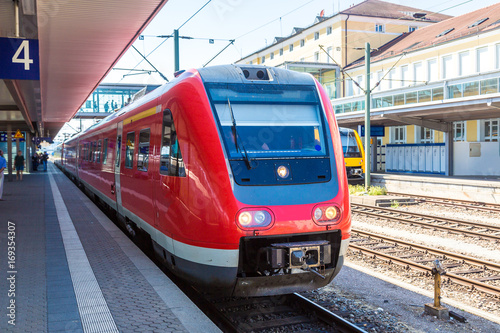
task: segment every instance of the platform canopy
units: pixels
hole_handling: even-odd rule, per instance
[[[16,1],[8,0],[0,0],[0,38],[16,38],[16,26],[19,26],[19,38],[38,40],[40,69],[39,80],[29,80],[0,78],[0,130],[6,130],[9,124],[12,130],[20,129],[38,133],[39,136],[55,136],[61,127],[74,116],[80,107],[168,0],[101,0],[83,1],[19,0],[19,25],[16,24]]]

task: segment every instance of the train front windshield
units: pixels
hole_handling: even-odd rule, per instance
[[[355,135],[353,130],[342,128],[339,129],[344,155],[344,157],[361,157],[361,153],[358,146]]]
[[[243,158],[245,152],[252,158],[310,157],[327,157],[327,152],[324,129],[325,122],[316,91],[314,86],[288,86],[233,84],[211,84],[208,89],[215,107],[225,145],[230,159],[236,159]]]

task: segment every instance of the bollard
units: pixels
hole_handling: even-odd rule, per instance
[[[425,304],[425,313],[435,316],[440,319],[444,319],[449,320],[449,310],[441,305],[441,276],[446,274],[446,272],[442,266],[440,261],[436,259],[433,263],[435,267],[431,270],[434,277],[434,303]]]

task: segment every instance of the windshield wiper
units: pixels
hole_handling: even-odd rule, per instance
[[[232,123],[232,130],[234,138],[236,150],[237,152],[240,150],[240,146],[238,144],[238,139],[239,135],[237,130],[237,126],[233,111],[230,102],[229,98],[228,97],[228,102],[229,110],[231,115]],[[250,159],[243,143],[242,141],[241,143],[241,147],[243,151],[243,155],[244,157],[245,163],[248,169],[253,169],[253,165],[251,159]]]

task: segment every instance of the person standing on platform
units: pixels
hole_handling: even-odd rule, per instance
[[[22,180],[24,168],[24,164],[25,160],[23,154],[22,156],[22,151],[19,150],[15,159],[14,163],[16,171],[16,180]]]
[[[46,172],[47,170],[47,162],[49,158],[48,154],[46,153],[48,152],[44,152],[44,153],[41,158],[43,163],[43,166],[44,170],[42,171]]]
[[[6,161],[4,157],[3,156],[3,152],[4,151],[0,150],[0,201],[2,201],[5,199],[2,199],[3,191],[4,175],[4,171],[7,167]]]
[[[32,157],[32,164],[33,172],[36,172],[38,167],[38,156],[35,151],[35,153]]]

